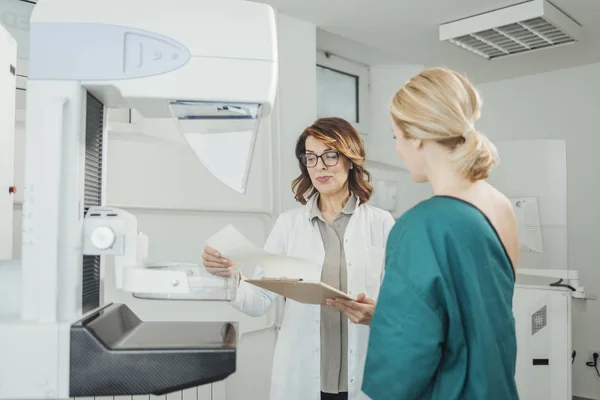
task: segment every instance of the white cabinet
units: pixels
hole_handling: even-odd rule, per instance
[[[516,372],[516,381],[520,398],[524,400],[557,400],[570,399],[572,395],[572,386],[571,355],[572,350],[571,331],[571,296],[569,292],[559,289],[539,286],[521,285],[517,284],[513,302],[513,311],[515,319],[518,350]]]

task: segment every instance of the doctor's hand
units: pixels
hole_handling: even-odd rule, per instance
[[[344,313],[350,321],[356,324],[370,325],[371,320],[374,312],[376,303],[374,300],[367,298],[365,294],[361,293],[356,300],[348,300],[338,297],[334,299],[327,299],[327,304],[330,305]]]
[[[232,269],[236,266],[234,262],[224,257],[215,249],[207,245],[204,249],[202,257],[204,266],[210,274],[221,276],[224,277],[229,277],[233,273]]]

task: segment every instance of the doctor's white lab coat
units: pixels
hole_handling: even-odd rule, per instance
[[[306,305],[286,299],[282,324],[275,347],[273,363],[270,400],[319,400],[321,391],[320,376],[320,305]],[[377,299],[383,274],[386,239],[395,222],[390,213],[366,204],[359,204],[350,219],[344,238],[348,283],[348,294],[355,297],[364,292],[369,298]],[[284,213],[280,215],[264,246],[266,250],[273,253],[304,258],[322,265],[325,254],[318,224],[310,220],[311,208],[316,205],[314,199],[305,206]],[[368,398],[361,390],[363,371],[368,343],[369,327],[348,322],[348,378],[349,400],[363,400]],[[233,306],[239,310],[251,316],[262,316],[275,304],[277,295],[252,285],[241,280]],[[264,277],[263,268],[257,267],[252,278]]]

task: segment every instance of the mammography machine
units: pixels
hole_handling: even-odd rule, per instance
[[[182,134],[205,167],[234,190],[243,192],[259,119],[271,113],[276,93],[278,67],[275,16],[270,6],[239,0],[176,0],[153,2],[142,0],[44,0],[37,3],[31,16],[25,155],[25,175],[21,261],[0,261],[0,290],[4,295],[0,308],[0,399],[65,399],[70,397],[148,394],[162,394],[224,379],[236,370],[237,322],[143,322],[125,304],[110,304],[100,308],[100,256],[115,256],[116,287],[139,296],[160,298],[228,296],[231,279],[223,277],[215,295],[203,291],[201,273],[185,266],[146,266],[147,238],[138,231],[136,218],[121,210],[103,207],[103,172],[105,167],[106,109],[113,106],[135,109],[147,118],[174,118]],[[236,167],[220,165],[217,155],[231,150],[233,142],[242,162]]]

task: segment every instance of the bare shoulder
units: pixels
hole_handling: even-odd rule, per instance
[[[498,234],[507,252],[513,266],[516,270],[519,261],[520,247],[519,242],[518,223],[510,199],[492,185],[484,181],[480,181],[460,195],[465,199],[472,202],[475,205],[486,215]]]
[[[494,224],[507,251],[514,267],[516,270],[519,260],[520,247],[519,240],[518,224],[512,204],[509,198],[495,188],[490,186],[492,195],[491,198],[494,210],[493,214],[492,223]]]

